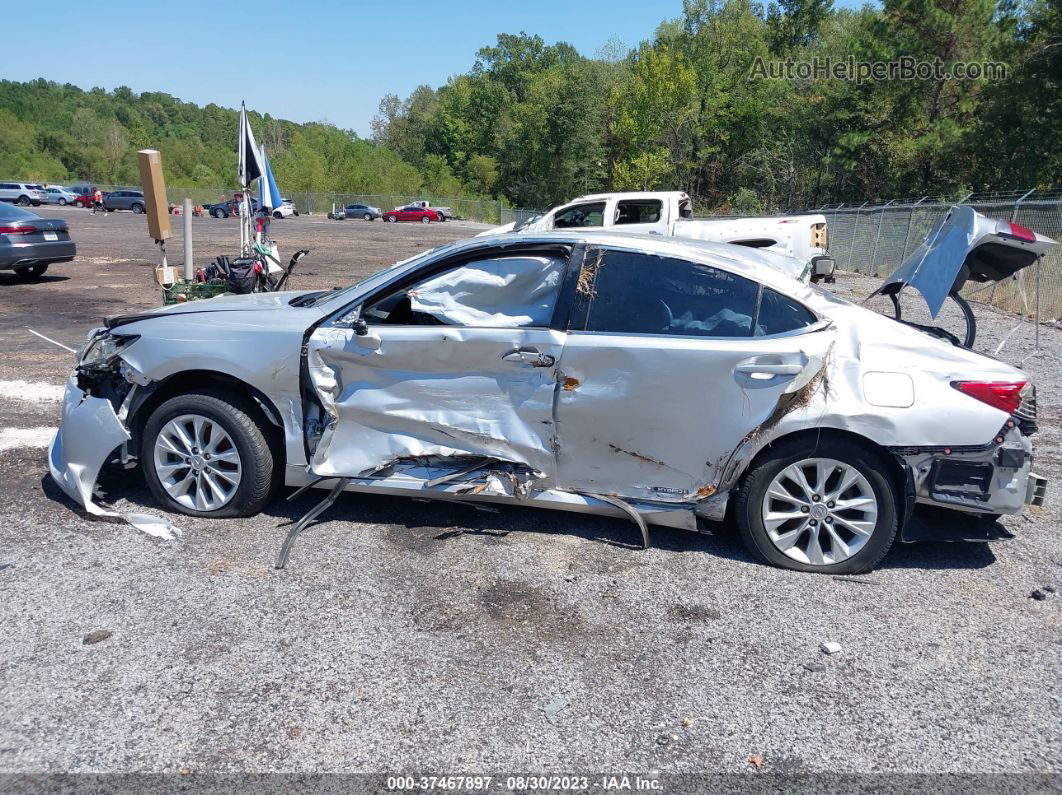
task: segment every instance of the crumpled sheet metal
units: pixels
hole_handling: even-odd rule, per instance
[[[548,327],[552,315],[558,289],[567,261],[556,257],[530,256],[513,256],[480,260],[441,274],[419,285],[409,292],[413,311],[431,314],[447,325],[477,327],[510,328],[533,326]],[[496,310],[501,306],[507,308],[505,314]]]
[[[92,515],[97,516],[122,519],[148,535],[169,540],[179,537],[181,531],[165,519],[145,514],[133,513],[123,514],[105,510],[94,502],[93,489],[100,470],[113,450],[130,439],[130,434],[118,418],[109,401],[84,394],[72,378],[67,384],[63,421],[53,440],[49,454],[49,468],[52,477],[64,492]]]
[[[402,333],[396,326],[378,348],[343,329],[319,329],[308,343],[308,372],[329,420],[314,453],[310,468],[316,476],[361,476],[403,459],[433,456],[481,456],[521,464],[536,472],[552,472],[552,410],[555,382],[552,368],[518,368],[497,358],[498,339],[485,340],[482,334],[457,328],[413,327],[407,339],[399,339]],[[540,350],[559,343],[557,332],[497,329],[496,335],[513,335],[513,348],[525,343],[531,333],[543,337]],[[454,374],[455,366],[447,358],[448,347],[465,362],[479,362],[479,369]],[[393,369],[393,358],[383,354],[400,345],[408,370]],[[356,383],[342,383],[343,368],[360,376]],[[417,338],[427,333],[447,336],[430,344]]]

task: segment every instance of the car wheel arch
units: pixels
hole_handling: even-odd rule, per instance
[[[171,374],[134,394],[128,416],[129,429],[138,440],[147,420],[155,409],[165,401],[177,395],[211,389],[219,389],[246,399],[256,407],[276,434],[274,455],[283,455],[284,445],[284,426],[280,412],[272,400],[259,389],[232,375],[213,370],[186,370]]]
[[[742,468],[740,475],[736,478],[730,490],[731,496],[736,493],[749,473],[753,471],[761,461],[781,446],[805,442],[817,445],[827,440],[842,440],[858,445],[878,458],[894,489],[898,502],[898,515],[901,519],[901,527],[914,506],[913,478],[908,466],[904,461],[884,446],[869,437],[844,429],[828,427],[795,430],[769,439],[759,447]],[[733,510],[734,500],[728,500],[728,513]]]

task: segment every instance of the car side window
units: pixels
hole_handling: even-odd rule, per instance
[[[576,205],[560,212],[554,218],[554,228],[560,229],[565,228],[599,227],[603,225],[605,202],[595,202]]]
[[[765,287],[762,292],[756,324],[756,336],[771,335],[794,331],[811,325],[817,322],[817,318],[804,306],[774,290]]]
[[[361,316],[369,325],[437,325],[490,328],[547,327],[550,323],[562,283],[566,260],[558,256],[505,256],[468,262],[381,298],[362,309]]]
[[[680,259],[604,249],[588,249],[577,286],[577,317],[585,316],[584,330],[595,332],[715,337],[751,337],[759,292],[759,283],[716,268]]]
[[[15,190],[19,188],[18,184],[10,183],[0,183],[0,189]]]
[[[627,200],[618,202],[616,213],[615,225],[647,223],[657,223],[661,217],[662,204],[660,200]]]

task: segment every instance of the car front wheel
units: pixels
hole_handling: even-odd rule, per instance
[[[60,197],[57,202],[59,206],[66,206],[67,202],[66,198]]]
[[[174,397],[160,404],[147,419],[141,439],[140,460],[148,485],[155,497],[169,509],[194,516],[233,517],[251,516],[262,510],[274,492],[274,456],[259,413],[246,401],[220,390],[205,390]]]
[[[369,213],[367,213],[363,215],[364,220],[367,221],[373,221],[373,216]]]
[[[391,215],[392,216],[387,216],[386,220],[391,223],[393,223],[397,222],[397,218],[395,216]]]
[[[735,501],[735,515],[743,540],[752,553],[771,564],[800,571],[839,574],[854,574],[870,570],[886,555],[898,531],[898,496],[886,465],[876,454],[850,441],[838,439],[799,439],[778,444],[746,474]]]
[[[274,211],[273,216],[274,219],[279,219],[283,217],[281,212],[279,211]]]
[[[134,203],[131,207],[132,212],[135,214],[142,214],[145,210],[144,206],[138,203]]]

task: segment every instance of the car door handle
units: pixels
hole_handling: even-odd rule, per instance
[[[555,362],[555,357],[548,354],[544,354],[534,349],[525,348],[511,351],[503,355],[502,359],[506,361],[528,364],[534,367],[551,367]]]
[[[739,363],[735,368],[735,372],[753,375],[759,374],[772,376],[781,375],[798,375],[803,369],[803,365],[795,363],[764,362],[754,358]]]

